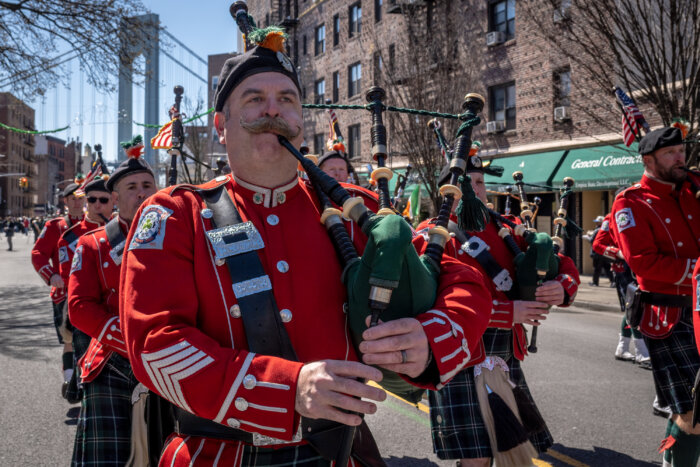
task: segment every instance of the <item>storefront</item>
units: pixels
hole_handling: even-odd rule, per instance
[[[557,211],[559,195],[558,194],[565,177],[572,177],[575,182],[574,188],[576,195],[569,216],[585,231],[593,230],[596,216],[607,214],[611,208],[615,191],[621,187],[630,185],[640,180],[643,172],[643,166],[635,144],[628,148],[621,144],[582,148],[499,158],[493,160],[493,164],[505,167],[503,178],[485,176],[487,188],[493,192],[505,192],[508,185],[513,186],[512,172],[522,171],[527,192],[542,199],[537,218],[537,227],[539,231],[551,232],[551,215]],[[575,241],[567,241],[566,253],[574,258],[581,271],[588,274],[592,273],[592,262],[590,256],[590,243],[579,238]],[[498,210],[503,212],[505,196],[493,196],[494,203]],[[514,211],[519,211],[517,202],[512,202]]]

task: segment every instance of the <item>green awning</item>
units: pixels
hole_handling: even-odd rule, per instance
[[[505,191],[505,187],[514,183],[512,176],[514,172],[519,171],[523,172],[523,179],[526,184],[548,186],[547,182],[561,161],[565,153],[563,150],[556,151],[500,158],[493,159],[492,165],[497,166],[501,166],[505,169],[502,177],[497,177],[486,174],[485,181],[489,188],[499,191]],[[527,186],[527,192],[543,192],[550,191],[549,189]]]
[[[561,186],[565,177],[572,177],[575,181],[574,190],[600,190],[615,189],[621,186],[639,182],[644,170],[640,157],[637,151],[637,146],[635,142],[629,149],[622,144],[570,150],[567,154],[565,159],[551,179],[551,184],[557,188]]]

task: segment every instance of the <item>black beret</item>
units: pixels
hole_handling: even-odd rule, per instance
[[[290,78],[301,94],[301,89],[296,71],[290,59],[282,52],[277,52],[261,46],[256,46],[242,54],[229,58],[224,64],[220,73],[217,87],[214,98],[216,112],[222,111],[226,100],[234,89],[238,85],[246,78],[258,73],[269,72],[278,72]]]
[[[75,183],[71,183],[64,188],[63,193],[63,197],[66,197],[74,193],[79,187],[79,185]]]
[[[94,191],[109,192],[105,184],[105,181],[101,178],[96,178],[90,182],[84,187],[83,191],[86,193]]]
[[[639,144],[639,155],[645,155],[650,154],[659,149],[672,146],[683,144],[683,137],[680,129],[673,127],[664,127],[652,131],[645,135],[641,140]]]
[[[120,164],[114,171],[106,183],[106,187],[109,192],[113,191],[117,181],[128,175],[139,173],[148,173],[152,176],[154,176],[152,169],[147,162],[140,157],[139,158],[129,157]]]
[[[481,158],[477,155],[467,156],[467,164],[466,173],[472,173],[476,172],[480,173],[484,173],[484,169]],[[440,173],[438,179],[438,186],[441,186],[449,182],[451,174],[450,171],[450,165],[448,164],[443,167]]]
[[[319,168],[325,161],[335,158],[340,159],[346,162],[347,165],[347,159],[338,151],[326,151],[318,160],[318,164]]]

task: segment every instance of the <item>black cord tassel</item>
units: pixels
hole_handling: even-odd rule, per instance
[[[458,219],[459,229],[470,232],[479,232],[484,230],[489,220],[489,213],[487,208],[483,203],[476,195],[471,185],[471,178],[465,174],[458,179],[461,185],[462,197],[460,201],[456,212]]]

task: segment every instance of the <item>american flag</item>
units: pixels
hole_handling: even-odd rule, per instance
[[[84,190],[85,186],[96,178],[101,176],[103,172],[102,171],[102,166],[99,160],[95,160],[92,165],[91,170],[87,175],[84,180],[81,184],[79,188],[74,193],[76,197],[81,197],[85,195],[85,191]]]
[[[623,113],[622,120],[622,131],[624,144],[629,147],[635,140],[638,134],[641,136],[639,128],[642,127],[648,130],[649,126],[642,114],[634,102],[623,90],[616,86],[615,90],[615,94],[622,106]]]
[[[156,136],[151,139],[151,145],[152,149],[172,149],[172,126],[175,118],[160,128]]]

